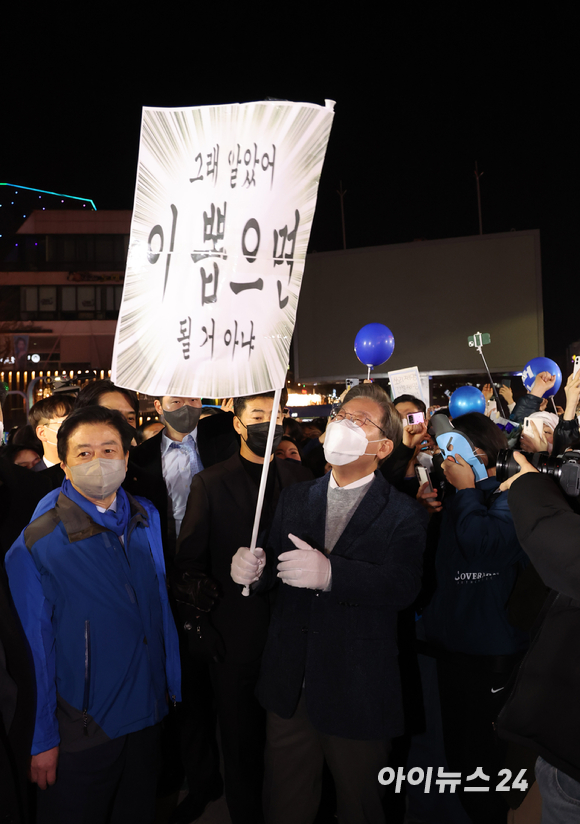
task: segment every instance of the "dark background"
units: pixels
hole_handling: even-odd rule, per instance
[[[171,106],[242,102],[271,97],[322,103],[326,97],[336,100],[336,115],[322,177],[309,250],[322,251],[342,248],[339,183],[345,188],[346,246],[355,247],[477,234],[478,224],[474,163],[479,162],[484,233],[540,228],[542,253],[546,355],[557,360],[567,374],[566,347],[577,339],[578,197],[578,68],[575,14],[546,6],[544,15],[531,13],[531,6],[450,13],[437,6],[415,5],[403,12],[353,3],[346,13],[327,3],[265,5],[171,4],[147,10],[143,4],[70,5],[68,13],[30,7],[22,15],[8,10],[4,16],[2,127],[0,135],[0,180],[94,199],[98,209],[132,208],[142,105]],[[497,301],[517,302],[518,297],[507,282]],[[409,301],[429,301],[429,295],[415,293],[410,283]],[[473,300],[487,284],[473,283]]]

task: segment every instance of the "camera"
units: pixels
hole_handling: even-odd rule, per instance
[[[443,458],[451,457],[455,459],[458,454],[471,466],[477,482],[487,478],[487,470],[481,458],[475,454],[475,448],[468,436],[455,429],[452,423],[446,415],[436,414],[429,419],[428,432],[437,443]]]
[[[572,497],[580,496],[580,451],[569,451],[558,457],[551,457],[543,453],[520,453],[541,473],[550,476],[558,483],[565,494]],[[496,463],[496,478],[501,483],[516,475],[521,469],[514,457],[514,449],[499,450]]]

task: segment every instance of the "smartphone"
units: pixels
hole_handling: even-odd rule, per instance
[[[538,435],[538,431],[535,426],[534,422],[528,417],[526,417],[523,422],[522,433],[527,435],[532,438],[536,437]]]
[[[420,412],[412,413],[407,415],[407,424],[410,425],[421,424],[425,422],[424,414]]]
[[[416,465],[415,470],[416,476],[420,486],[426,483],[429,483],[428,490],[430,492],[434,492],[433,487],[430,480],[430,476],[427,470],[422,465]]]
[[[511,387],[511,379],[509,378],[502,378],[501,383],[501,385],[508,387],[508,388]]]
[[[574,360],[573,377],[576,377],[577,374],[580,369],[580,356],[574,356]]]

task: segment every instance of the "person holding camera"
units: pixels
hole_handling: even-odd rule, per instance
[[[458,453],[442,462],[448,487],[442,502],[432,507],[440,512],[430,526],[431,536],[440,518],[434,561],[436,585],[432,597],[423,609],[423,619],[417,628],[418,636],[427,642],[419,648],[436,661],[437,677],[445,753],[450,770],[460,771],[465,778],[481,767],[495,788],[499,782],[498,772],[502,765],[502,749],[497,744],[492,724],[506,697],[506,687],[528,646],[528,634],[510,623],[507,605],[520,571],[528,562],[518,541],[507,501],[507,494],[500,491],[495,472],[497,453],[508,445],[505,435],[482,413],[468,413],[454,420],[453,427],[469,439],[475,457],[480,457],[488,476],[478,481],[470,464]],[[508,810],[503,793],[490,792],[483,795],[461,792],[460,799],[473,822],[484,824],[505,822]],[[421,486],[420,496],[432,501],[434,495]],[[439,722],[427,717],[427,731]]]
[[[573,511],[557,483],[547,474],[540,473],[522,454],[513,453],[520,470],[500,486],[501,490],[509,490],[508,501],[520,542],[545,584],[553,590],[544,607],[542,623],[520,668],[514,688],[498,719],[498,730],[501,737],[528,747],[539,754],[536,764],[536,776],[542,798],[542,824],[569,824],[580,821],[580,713],[578,709],[578,696],[580,692],[580,648],[578,642],[580,631],[580,516]]]

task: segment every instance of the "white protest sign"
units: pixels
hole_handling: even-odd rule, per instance
[[[388,372],[387,374],[390,382],[394,399],[404,394],[409,394],[424,401],[428,406],[428,395],[426,400],[424,396],[424,389],[421,377],[417,366],[407,368]]]
[[[147,108],[143,109],[137,181],[122,305],[119,314],[112,365],[112,378],[116,385],[154,395],[225,397],[264,392],[284,386],[291,340],[320,175],[333,118],[333,101],[323,107],[307,103],[267,101],[244,104],[167,109]]]

